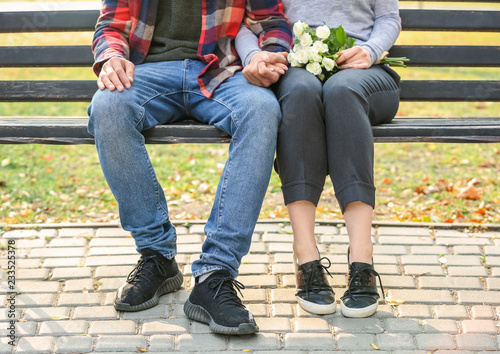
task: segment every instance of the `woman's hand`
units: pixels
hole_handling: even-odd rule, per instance
[[[358,46],[353,47],[340,52],[340,57],[336,59],[339,69],[347,69],[351,68],[366,69],[372,67],[372,60],[370,52],[366,49],[362,47]]]
[[[278,81],[279,77],[288,70],[286,58],[287,54],[286,52],[273,53],[273,52],[262,51],[255,54],[252,57],[249,64],[244,68],[242,72],[248,82],[256,86],[267,87]]]

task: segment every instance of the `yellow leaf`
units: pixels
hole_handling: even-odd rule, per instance
[[[140,348],[141,347],[136,347],[139,351],[144,352],[148,352],[148,350]]]
[[[373,343],[371,343],[371,346],[376,350],[380,350],[380,348],[376,345]]]
[[[84,287],[82,290],[83,293],[87,293],[90,291],[88,289]]]
[[[66,316],[51,316],[51,319],[54,320],[66,320],[71,318],[67,316]]]
[[[395,306],[403,304],[407,301],[405,300],[399,300],[393,299],[389,297],[386,297],[385,300],[388,305],[393,305]]]
[[[27,322],[27,320],[23,319],[19,319],[18,322]]]

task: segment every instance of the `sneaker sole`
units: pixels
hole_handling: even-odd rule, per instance
[[[336,312],[337,306],[336,302],[326,305],[322,305],[307,301],[304,300],[298,296],[296,296],[297,301],[301,308],[308,312],[321,315],[332,314]]]
[[[258,326],[254,324],[248,323],[243,323],[236,327],[228,327],[217,324],[212,318],[210,314],[201,306],[192,304],[188,298],[184,305],[184,311],[187,316],[191,319],[200,322],[208,324],[211,331],[215,333],[229,335],[237,335],[252,334],[258,332],[259,330]]]
[[[140,304],[136,305],[130,305],[126,303],[117,303],[116,300],[114,306],[116,310],[130,312],[145,310],[155,306],[159,303],[159,297],[163,295],[174,291],[178,289],[182,286],[184,279],[182,273],[179,271],[176,275],[164,281],[164,282],[157,290],[152,298]]]
[[[346,317],[353,318],[363,318],[368,317],[374,314],[376,311],[378,307],[378,303],[375,303],[367,307],[358,309],[356,308],[347,308],[341,300],[341,310],[342,314]]]

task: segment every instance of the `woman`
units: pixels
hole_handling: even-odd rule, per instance
[[[371,240],[372,213],[375,205],[375,189],[373,177],[374,143],[371,126],[391,121],[396,114],[399,104],[399,77],[391,68],[375,64],[383,52],[390,49],[398,37],[401,27],[397,0],[371,0],[346,2],[338,0],[282,0],[290,23],[301,21],[314,28],[325,23],[330,27],[342,25],[348,36],[356,39],[355,47],[342,51],[337,61],[340,71],[324,82],[303,68],[289,68],[286,72],[269,62],[273,75],[284,73],[273,87],[282,108],[282,120],[278,138],[276,166],[282,183],[284,201],[288,209],[294,236],[293,247],[298,291],[296,297],[301,307],[308,311],[319,314],[333,313],[336,309],[335,295],[326,278],[328,258],[319,256],[314,235],[315,211],[328,173],[331,178],[337,198],[344,217],[349,238],[348,264],[349,270],[347,290],[341,300],[341,311],[345,317],[369,317],[377,310],[379,297],[375,278],[380,278],[373,265],[373,246]],[[237,49],[245,65],[249,65],[256,50],[256,37],[242,26],[236,42]],[[247,79],[251,82],[260,74],[245,67]]]

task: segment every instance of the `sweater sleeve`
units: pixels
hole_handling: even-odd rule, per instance
[[[258,36],[258,44],[260,49],[273,52],[289,51],[292,43],[292,32],[288,21],[283,11],[283,5],[281,0],[248,0],[246,6],[246,11],[244,21],[245,25],[254,33]]]
[[[94,56],[93,72],[98,76],[102,66],[108,59],[115,57],[120,57],[128,59],[130,51],[128,38],[130,33],[131,24],[130,15],[128,7],[121,7],[117,3],[115,7],[109,4],[117,1],[105,0],[98,19],[92,45],[92,49]]]
[[[244,25],[242,25],[235,39],[235,46],[239,56],[241,58],[243,66],[249,65],[251,59],[254,54],[261,51],[259,47],[258,41],[258,37],[249,29]]]
[[[372,63],[376,63],[384,51],[388,51],[396,41],[401,30],[401,19],[399,15],[398,2],[397,0],[376,0],[375,7],[375,21],[369,40],[362,44],[362,47],[366,48],[370,53],[372,58]]]

